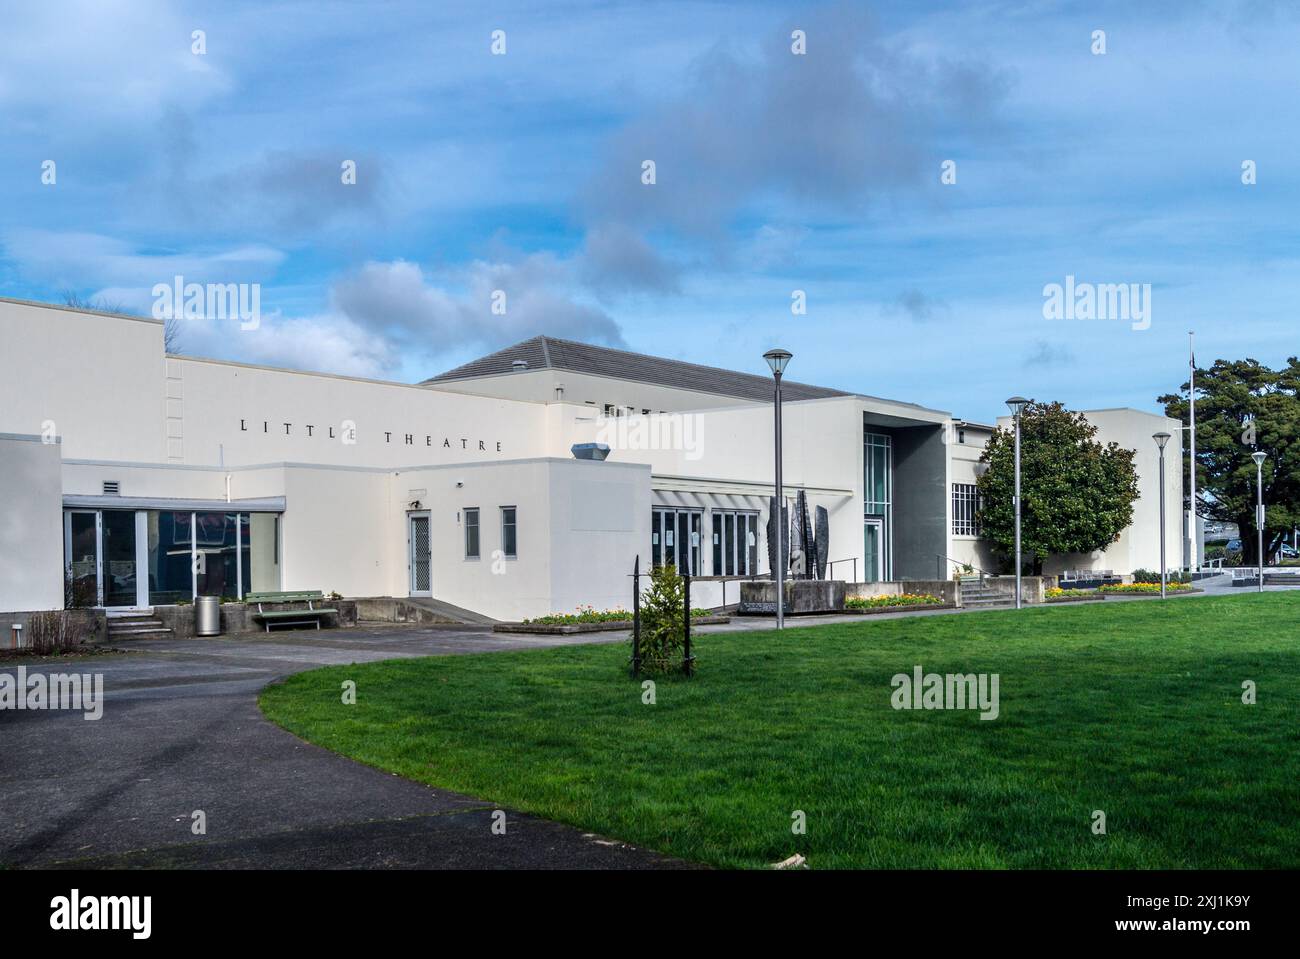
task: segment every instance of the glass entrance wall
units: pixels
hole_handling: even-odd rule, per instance
[[[228,600],[239,599],[238,513],[196,512],[194,517],[197,596],[218,596]]]
[[[682,574],[701,575],[701,545],[702,511],[696,510],[656,509],[652,513],[652,562],[654,566],[665,565],[675,566]]]
[[[193,599],[197,595],[211,595],[234,601],[253,591],[274,591],[280,588],[279,513],[200,512],[153,510],[67,510],[65,522],[65,566],[72,583],[70,604],[115,607],[172,604]]]
[[[194,588],[191,554],[192,548],[192,512],[147,511],[148,563],[149,587],[148,596],[150,604],[166,605],[193,598]]]
[[[713,557],[712,576],[750,575],[757,573],[757,542],[758,514],[750,512],[713,510],[711,516]]]
[[[864,521],[865,581],[888,580],[892,578],[892,437],[864,429]],[[872,559],[873,549],[878,559]]]

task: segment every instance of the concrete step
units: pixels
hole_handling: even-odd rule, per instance
[[[172,636],[174,632],[172,628],[161,626],[145,626],[147,627],[117,628],[108,630],[108,638],[113,639],[140,638],[160,638]]]

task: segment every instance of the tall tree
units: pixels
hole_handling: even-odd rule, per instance
[[[1199,516],[1237,524],[1241,534],[1245,564],[1257,563],[1255,514],[1257,472],[1251,454],[1258,450],[1267,455],[1263,468],[1263,495],[1266,511],[1265,552],[1270,556],[1300,522],[1300,362],[1292,356],[1282,370],[1273,370],[1253,359],[1215,361],[1210,369],[1196,369],[1197,402],[1196,468]],[[1188,382],[1183,383],[1177,393],[1159,396],[1168,416],[1189,422]],[[1188,469],[1186,449],[1183,470]]]
[[[1139,494],[1133,452],[1113,442],[1104,445],[1094,439],[1097,429],[1080,414],[1068,410],[1060,403],[1029,403],[1021,417],[1022,552],[1036,574],[1041,574],[1044,559],[1053,554],[1082,553],[1108,548],[1132,522],[1133,504]],[[997,553],[1014,569],[1014,430],[997,428],[980,459],[988,467],[977,482],[981,503],[978,514],[982,535],[992,542]]]

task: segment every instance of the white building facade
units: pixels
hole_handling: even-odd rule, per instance
[[[71,589],[85,602],[109,608],[146,608],[212,594],[235,600],[252,591],[315,589],[350,596],[428,597],[507,621],[590,605],[599,608],[629,605],[631,567],[670,563],[697,577],[697,606],[736,602],[736,580],[770,575],[766,531],[773,480],[771,379],[542,337],[534,338],[418,385],[363,380],[165,354],[160,322],[0,299],[0,612],[60,608]],[[921,406],[790,383],[784,391],[784,487],[828,511],[830,577],[855,581],[933,579],[963,563],[992,564],[966,505],[988,429]],[[1064,566],[1128,570],[1159,564],[1152,433],[1161,427],[1180,437],[1176,422],[1132,410],[1089,412],[1103,436],[1137,450],[1142,492],[1132,528],[1107,553],[1068,559]],[[1181,455],[1175,439],[1167,452],[1168,556],[1178,556]],[[612,447],[605,461],[575,458],[574,445],[596,442]]]

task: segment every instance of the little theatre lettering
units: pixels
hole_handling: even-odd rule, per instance
[[[501,441],[487,441],[479,439],[443,437],[440,442],[431,434],[396,433],[391,431],[382,431],[385,443],[390,444],[395,442],[402,445],[432,447],[436,445],[444,449],[454,449],[502,452]],[[359,435],[356,425],[350,421],[345,421],[337,427],[331,425],[322,427],[312,424],[277,423],[274,433],[278,435],[304,435],[311,438],[337,439],[346,444],[357,444]],[[263,421],[260,433],[271,434],[270,421]],[[240,432],[250,432],[247,420],[240,419]]]

